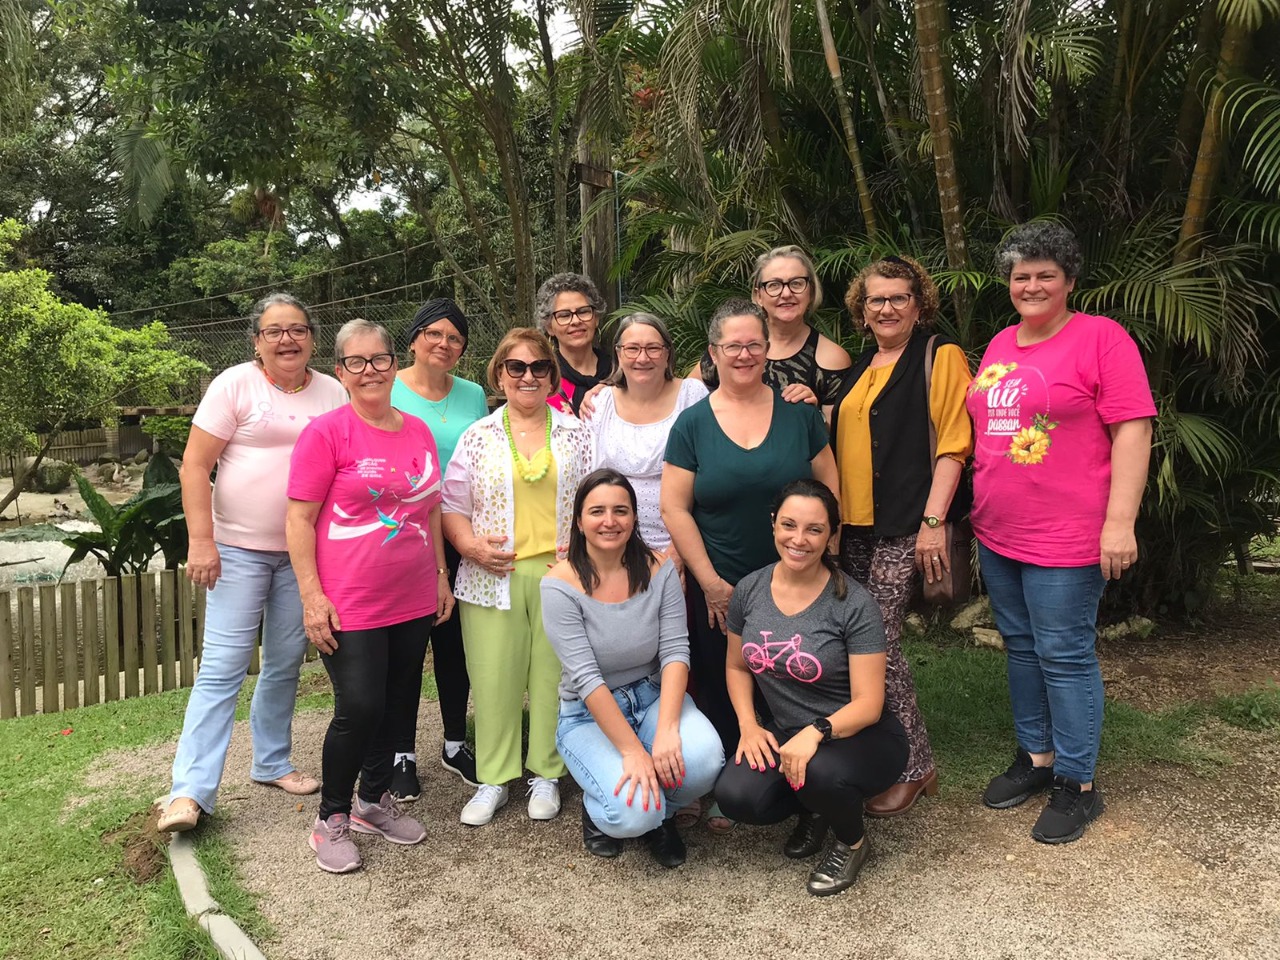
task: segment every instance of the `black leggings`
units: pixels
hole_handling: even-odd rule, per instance
[[[390,786],[396,733],[415,722],[424,658],[433,615],[381,628],[333,632],[338,645],[336,652],[321,655],[335,691],[334,715],[326,734],[323,749],[320,818],[325,819],[335,813],[349,813],[356,780],[360,780],[359,797],[366,802],[376,803]]]
[[[893,786],[906,765],[909,749],[907,738],[900,723],[887,710],[880,721],[850,737],[821,744],[806,768],[804,787],[794,791],[777,767],[753,771],[747,763],[738,764],[730,753],[714,790],[724,816],[744,823],[765,825],[778,823],[806,809],[827,819],[837,839],[851,846],[863,838],[863,801]],[[769,725],[780,745],[790,737]]]
[[[719,735],[727,758],[737,749],[740,734],[738,720],[727,690],[726,675],[727,636],[716,627],[708,624],[705,594],[691,574],[686,577],[689,620],[690,671],[694,689],[693,696],[700,711],[709,719]]]
[[[470,687],[463,645],[460,613],[456,605],[449,619],[430,628],[430,640],[444,739],[450,741],[465,741],[467,710]],[[415,699],[408,722],[395,732],[395,753],[415,753],[417,722],[424,661],[419,661],[416,676],[419,697]],[[446,563],[450,571],[449,583],[452,591],[461,557],[447,540],[445,546]]]

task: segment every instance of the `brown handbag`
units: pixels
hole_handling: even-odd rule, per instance
[[[943,571],[941,577],[931,583],[922,576],[923,595],[926,602],[938,606],[947,606],[966,602],[972,597],[972,532],[967,518],[956,522],[949,521],[944,524],[945,548],[949,561],[949,569]],[[930,461],[931,473],[936,467],[937,432],[932,419],[930,399],[935,342],[937,338],[936,334],[930,338],[926,347],[924,374],[930,443]]]

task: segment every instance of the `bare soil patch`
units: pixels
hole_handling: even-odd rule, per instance
[[[134,814],[120,827],[102,834],[101,841],[106,846],[119,846],[121,855],[121,870],[136,883],[141,884],[151,881],[167,867],[167,857],[165,851],[171,836],[156,830],[160,810],[158,805],[153,805],[148,811]]]

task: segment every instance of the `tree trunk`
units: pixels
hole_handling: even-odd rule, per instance
[[[553,207],[553,271],[559,273],[569,270],[568,245],[568,219],[566,163],[564,155],[567,151],[563,138],[560,109],[559,78],[548,27],[550,12],[547,0],[536,0],[535,7],[540,51],[546,76],[549,123],[550,161],[552,173]]]
[[[942,46],[946,11],[945,0],[915,0],[918,54],[921,66],[923,91],[933,141],[934,163],[949,268],[954,270],[967,269],[970,265],[965,231],[963,202],[950,123],[950,106],[946,87]],[[957,329],[963,346],[971,346],[968,296],[962,285],[957,285],[953,300],[956,311]]]
[[[877,239],[879,230],[871,195],[864,168],[855,130],[849,97],[844,85],[841,67],[829,19],[825,0],[814,0],[822,38],[824,53],[841,120],[846,150],[853,169],[855,185],[867,234],[873,240]]]
[[[45,442],[38,451],[30,467],[23,470],[20,475],[15,461],[12,489],[0,501],[0,515],[16,500],[30,478],[35,475],[41,462],[51,448],[65,421],[60,418],[51,429]]]
[[[736,37],[740,54],[750,65],[755,74],[762,131],[773,158],[773,166],[782,185],[780,191],[788,220],[797,234],[796,241],[802,245],[807,242],[809,227],[803,201],[790,182],[782,169],[785,157],[783,127],[779,106],[769,83],[768,74],[753,42],[740,32]]]
[[[1200,14],[1195,48],[1184,87],[1174,142],[1164,178],[1164,190],[1171,192],[1177,191],[1184,185],[1188,165],[1204,120],[1203,83],[1214,62],[1218,32],[1217,3],[1213,0],[1204,0]]]

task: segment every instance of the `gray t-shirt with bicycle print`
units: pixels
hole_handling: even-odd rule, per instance
[[[728,608],[728,629],[742,637],[743,657],[762,692],[779,728],[788,735],[822,716],[828,716],[851,701],[848,656],[885,652],[885,633],[878,605],[863,587],[842,573],[848,590],[843,600],[836,598],[834,576],[814,602],[792,617],[780,613],[772,598],[771,583],[774,564],[744,576],[734,589]]]

